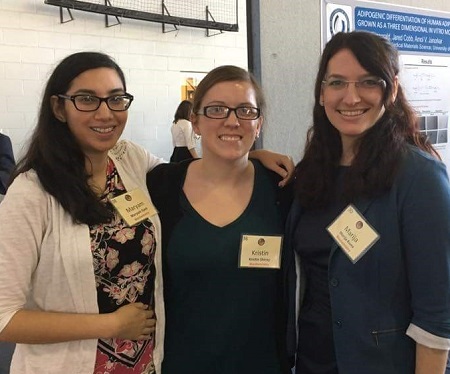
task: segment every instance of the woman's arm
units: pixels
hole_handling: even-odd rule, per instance
[[[416,373],[443,374],[445,370],[447,351],[450,346],[450,278],[448,268],[450,261],[450,227],[448,217],[450,217],[450,186],[445,166],[439,162],[416,154],[411,152],[411,161],[407,161],[398,189],[399,212],[401,236],[401,242],[404,249],[411,298],[412,318],[406,334],[416,341]]]
[[[33,288],[38,268],[41,274],[48,273],[48,282],[64,281],[52,278],[55,274],[52,259],[58,259],[58,252],[54,256],[44,255],[44,251],[56,251],[58,244],[42,247],[42,241],[59,243],[60,232],[48,230],[49,221],[59,219],[55,214],[59,209],[53,209],[47,194],[42,189],[34,172],[19,175],[11,186],[0,210],[0,303],[0,340],[21,343],[49,343],[106,337],[119,337],[133,339],[147,338],[156,324],[152,313],[142,304],[138,303],[125,306],[110,314],[82,313],[78,314],[75,310],[67,310],[60,312],[53,311],[63,306],[67,297],[64,293],[44,295],[38,294],[37,298],[41,301],[40,305],[48,305],[45,310],[27,309],[32,296]],[[72,269],[76,272],[81,272],[81,269]],[[70,275],[71,268],[65,273]],[[73,257],[78,254],[74,250]]]
[[[56,343],[77,340],[106,338],[118,338],[134,340],[150,339],[150,334],[154,331],[156,321],[153,317],[153,312],[148,310],[144,304],[140,303],[125,305],[113,313],[101,314],[90,314],[62,313],[28,310],[23,309],[16,312],[4,329],[0,333],[0,341],[7,341],[16,343],[33,344]]]
[[[286,185],[290,180],[293,176],[295,167],[294,163],[291,157],[289,156],[262,149],[249,151],[249,157],[259,160],[266,168],[275,172],[280,175],[283,179],[279,182],[279,186],[282,187]]]
[[[423,345],[416,343],[416,365],[415,374],[445,374],[448,352],[449,351],[443,350],[430,348]]]

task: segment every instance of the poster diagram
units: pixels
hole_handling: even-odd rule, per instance
[[[450,165],[449,138],[449,119],[450,97],[448,90],[450,83],[450,57],[410,55],[400,55],[401,69],[400,80],[405,92],[407,98],[420,117],[420,129],[429,139],[441,155],[446,164]]]
[[[345,0],[336,1],[330,0],[322,0],[322,47],[335,34],[340,31],[355,30],[373,32],[389,40],[399,51],[401,67],[399,79],[407,98],[419,116],[421,132],[425,134],[438,152],[449,170],[450,168],[450,132],[449,128],[450,92],[448,88],[450,84],[450,14],[415,8],[409,8],[369,1]]]

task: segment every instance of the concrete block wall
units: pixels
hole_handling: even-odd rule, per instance
[[[128,123],[123,136],[140,144],[156,155],[169,159],[172,150],[170,127],[173,115],[180,100],[182,79],[188,76],[188,72],[206,72],[219,65],[230,64],[247,67],[247,42],[245,1],[239,1],[239,32],[225,32],[208,38],[203,29],[180,27],[178,31],[163,33],[161,24],[121,18],[121,24],[106,28],[104,15],[72,10],[75,21],[60,23],[59,7],[44,4],[44,0],[0,0],[0,88],[0,131],[11,137],[16,158],[19,158],[35,124],[41,96],[46,81],[53,67],[63,58],[72,53],[84,50],[92,50],[105,52],[113,56],[125,72],[128,91],[136,97],[130,109]],[[64,19],[70,18],[64,8]],[[117,21],[111,16],[110,25]],[[166,25],[166,30],[172,29],[171,25]]]

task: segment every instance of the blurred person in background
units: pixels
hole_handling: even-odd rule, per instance
[[[179,105],[175,113],[173,122],[171,127],[172,141],[174,149],[169,161],[174,162],[180,162],[186,159],[199,158],[196,150],[196,136],[192,128],[192,125],[190,121],[190,117],[192,109],[192,103],[188,100],[183,100]]]
[[[15,166],[15,162],[11,140],[7,135],[0,133],[0,195],[5,195],[7,190],[11,175]]]

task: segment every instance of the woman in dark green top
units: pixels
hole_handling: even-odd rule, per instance
[[[163,253],[166,318],[165,356],[162,370],[163,374],[218,374],[223,373],[244,374],[253,373],[274,374],[289,373],[284,346],[284,315],[280,300],[280,266],[283,225],[283,207],[276,179],[257,162],[251,162],[248,158],[249,151],[261,129],[264,100],[261,90],[252,76],[245,70],[232,66],[222,66],[211,71],[197,87],[193,105],[192,125],[194,130],[202,139],[203,158],[157,167],[148,176],[147,183],[154,203],[159,211],[163,229]]]

